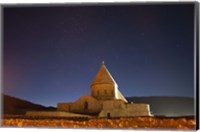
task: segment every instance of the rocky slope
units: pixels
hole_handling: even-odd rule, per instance
[[[3,114],[25,114],[27,110],[28,111],[50,111],[57,110],[53,107],[47,107],[37,104],[20,99],[13,97],[3,94],[2,97],[2,104],[3,108],[2,110]]]

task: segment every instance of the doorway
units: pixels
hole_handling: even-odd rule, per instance
[[[111,114],[109,113],[107,113],[107,118],[110,118],[111,116]]]

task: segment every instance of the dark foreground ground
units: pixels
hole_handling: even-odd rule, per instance
[[[2,127],[33,127],[54,128],[98,128],[113,129],[111,128],[118,129],[151,129],[155,130],[160,129],[165,129],[170,130],[168,129],[175,130],[173,129],[184,130],[194,130],[195,128],[196,122],[194,118],[195,117],[142,117],[122,118],[113,118],[109,119],[103,118],[95,118],[91,119],[83,118],[76,118],[72,119],[66,118],[32,118],[16,116],[4,116],[4,118],[2,121]]]

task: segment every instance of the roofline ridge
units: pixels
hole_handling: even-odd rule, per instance
[[[109,71],[105,65],[106,64],[103,64],[107,72],[111,78],[114,82],[115,83],[117,84]]]
[[[99,73],[103,70],[101,69],[104,69],[106,73],[104,74],[108,74],[105,76],[108,76],[110,79],[110,81],[104,83],[116,84],[117,85],[116,81],[114,79],[109,71],[105,65],[104,62],[103,62],[101,66],[96,75],[91,84],[92,85],[100,83],[103,84],[103,82],[98,82],[99,80],[98,79],[99,75],[98,77]]]

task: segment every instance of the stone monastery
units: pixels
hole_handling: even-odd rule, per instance
[[[109,72],[103,62],[99,70],[90,87],[91,91],[91,95],[87,94],[84,95],[74,102],[58,103],[57,106],[57,111],[80,114],[83,115],[87,115],[101,117],[123,117],[142,116],[149,116],[151,115],[150,111],[149,106],[148,104],[142,104],[128,103],[124,96],[122,94],[119,90],[117,84]]]

